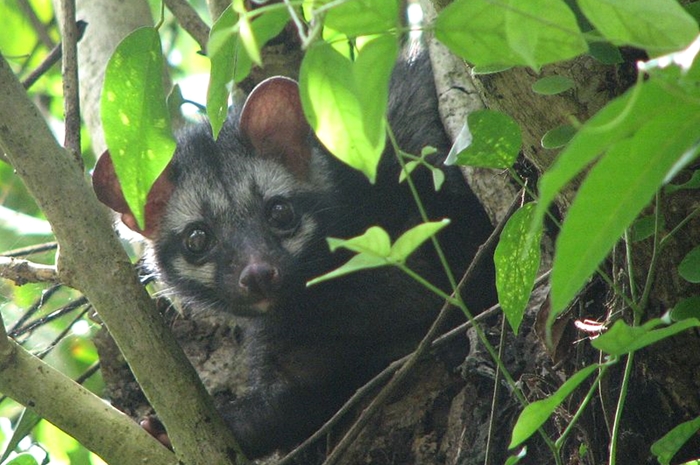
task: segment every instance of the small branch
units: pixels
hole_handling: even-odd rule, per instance
[[[11,356],[14,351],[14,349],[10,343],[2,316],[0,312],[0,366],[6,362],[4,361]]]
[[[65,122],[65,131],[64,146],[72,155],[81,168],[83,168],[83,161],[81,155],[81,142],[80,138],[81,130],[78,69],[77,46],[80,34],[76,21],[76,11],[75,0],[60,0],[62,21],[60,23],[61,34],[63,38],[61,46],[63,54],[62,68]]]
[[[21,323],[16,324],[10,329],[9,333],[10,337],[17,338],[57,319],[83,306],[88,305],[85,310],[89,310],[89,302],[85,297],[81,297],[51,312],[50,314],[27,323],[25,318],[23,318]]]
[[[144,463],[143,459],[149,459],[151,463],[174,464],[178,463],[174,455],[158,443],[126,415],[107,404],[100,398],[32,355],[10,339],[4,339],[12,350],[8,357],[0,360],[0,391],[22,404],[28,406],[39,415],[65,431],[69,431],[82,444],[94,451],[100,451],[100,455],[107,463]]]
[[[46,265],[34,263],[26,260],[2,256],[0,259],[0,278],[8,279],[15,282],[19,286],[30,282],[35,283],[43,282],[56,283],[60,281],[55,266]]]
[[[207,5],[211,15],[213,21],[216,21],[227,7],[231,4],[231,0],[206,0]]]
[[[59,43],[52,49],[40,65],[25,78],[22,82],[22,84],[25,89],[29,89],[43,74],[62,58],[62,45]],[[81,39],[87,26],[87,23],[83,21],[78,21],[77,23],[78,36],[78,40]],[[4,161],[9,162],[3,155]]]
[[[48,303],[48,302],[62,286],[59,283],[48,288],[44,291],[41,294],[34,302],[14,324],[9,330],[9,334],[13,337],[17,337],[16,336],[26,322],[35,315],[42,306]]]
[[[62,49],[60,43],[53,48],[39,66],[26,77],[22,82],[22,84],[25,89],[29,89],[34,83],[56,63],[62,58]]]
[[[19,248],[4,252],[0,255],[6,257],[23,257],[35,254],[57,249],[57,242],[49,242],[47,243],[40,244]]]
[[[40,40],[48,49],[52,49],[55,45],[55,44],[45,26],[36,14],[31,4],[26,0],[18,0],[17,3],[22,12],[27,18],[31,24]]]
[[[191,5],[185,0],[165,0],[165,4],[170,11],[177,19],[179,23],[199,45],[202,51],[206,53],[206,49],[210,32],[210,28],[200,17]]]

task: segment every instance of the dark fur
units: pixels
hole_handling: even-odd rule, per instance
[[[428,328],[442,302],[395,268],[378,268],[306,288],[306,281],[337,267],[351,256],[348,252],[329,253],[325,237],[350,237],[361,234],[371,225],[382,225],[394,239],[421,220],[406,184],[397,185],[399,168],[392,150],[385,150],[375,186],[325,152],[311,135],[308,140],[322,177],[332,188],[322,188],[313,178],[307,187],[287,196],[296,212],[311,215],[318,227],[299,253],[291,254],[283,246],[280,234],[270,230],[264,217],[265,192],[252,192],[245,204],[233,192],[240,188],[257,190],[249,176],[257,154],[248,136],[239,130],[239,114],[233,112],[215,143],[207,125],[196,126],[180,138],[178,149],[166,176],[173,189],[171,200],[153,237],[154,265],[165,285],[194,310],[249,314],[250,303],[237,287],[243,269],[252,263],[279,271],[279,279],[257,278],[264,282],[264,294],[274,297],[272,307],[263,314],[242,319],[242,335],[249,362],[249,394],[219,408],[247,454],[253,458],[300,442],[330,417],[354,391],[393,360],[412,350]],[[402,149],[416,155],[427,144],[440,150],[436,160],[443,159],[450,145],[440,123],[429,61],[422,57],[414,61],[399,61],[390,86],[389,122]],[[413,176],[432,219],[451,217],[453,223],[439,236],[458,278],[492,227],[456,168],[446,168],[447,183],[436,195],[428,170],[418,169]],[[192,257],[183,252],[183,233],[188,225],[173,223],[173,207],[183,186],[196,186],[185,197],[197,203],[202,219],[218,242],[210,255]],[[446,290],[446,281],[430,243],[412,257],[411,267]],[[468,304],[477,311],[493,302],[493,279],[490,269],[465,294]],[[215,265],[215,288],[196,275],[182,273],[181,257],[194,269],[206,263]],[[207,199],[214,192],[226,198],[230,208],[221,209],[221,202]]]

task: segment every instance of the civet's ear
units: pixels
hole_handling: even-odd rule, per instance
[[[169,164],[152,186],[147,198],[145,210],[145,229],[141,229],[138,225],[135,216],[126,202],[114,168],[110,153],[106,150],[99,159],[92,174],[93,188],[99,200],[116,212],[120,213],[122,222],[131,229],[149,238],[153,238],[156,233],[163,213],[173,191],[173,186],[169,178],[170,165]]]
[[[253,146],[258,156],[277,160],[296,176],[302,178],[307,177],[312,152],[309,143],[310,127],[303,114],[298,85],[294,80],[284,77],[272,77],[258,84],[247,98],[240,115],[240,130]]]

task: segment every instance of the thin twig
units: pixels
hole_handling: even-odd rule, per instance
[[[78,308],[85,305],[89,305],[88,300],[83,296],[57,309],[45,316],[37,319],[19,328],[13,328],[10,333],[10,337],[16,338],[20,336],[59,318],[60,318]]]
[[[55,241],[19,248],[4,252],[0,255],[7,257],[23,257],[35,254],[53,250],[57,249],[58,245]]]
[[[64,146],[73,156],[79,166],[83,168],[83,161],[81,155],[81,146],[79,84],[78,71],[77,43],[81,34],[76,23],[76,11],[75,0],[60,0],[63,18],[60,27],[63,40],[61,46],[63,55],[62,66],[65,124]]]
[[[51,50],[41,64],[22,81],[22,84],[25,89],[29,89],[34,83],[56,63],[62,58],[62,45],[59,43]],[[87,26],[86,22],[81,20],[77,22],[78,40],[81,39]]]
[[[484,465],[492,465],[492,454],[495,426],[496,410],[500,393],[500,366],[496,365],[494,378],[494,382],[489,421],[485,453]],[[501,318],[501,331],[498,352],[499,357],[502,358],[505,343],[506,325],[506,318]]]
[[[59,281],[58,273],[55,266],[34,263],[26,260],[9,257],[0,257],[0,277],[14,281],[18,285],[22,285],[31,282],[46,282],[55,283]]]
[[[178,22],[190,35],[199,45],[202,51],[206,53],[206,49],[210,31],[209,27],[200,17],[191,5],[185,0],[165,0],[165,4],[172,14],[177,18]]]
[[[17,3],[22,12],[28,19],[40,40],[48,49],[52,49],[56,45],[46,28],[46,25],[39,19],[30,3],[26,0],[18,0]]]
[[[9,334],[16,334],[23,325],[40,310],[63,285],[57,284],[48,288],[42,292],[40,297],[38,297],[35,301],[14,324],[9,330]]]
[[[364,428],[389,397],[393,394],[417,364],[420,359],[427,353],[431,346],[432,342],[437,336],[440,329],[446,321],[452,309],[452,305],[445,303],[436,319],[426,335],[419,344],[416,350],[395,374],[389,383],[379,392],[327,458],[323,465],[334,465],[346,451]],[[518,207],[520,203],[520,196],[516,196],[515,200],[511,205],[507,214],[494,230],[485,243],[481,245],[467,270],[455,290],[456,296],[464,286],[471,278],[478,266],[486,256],[488,251],[493,249],[507,220]]]
[[[79,321],[89,312],[92,307],[90,305],[86,305],[63,329],[51,342],[38,353],[35,355],[41,359],[44,359],[60,342],[64,338],[72,331],[73,325]],[[65,316],[68,312],[63,312],[60,316]]]

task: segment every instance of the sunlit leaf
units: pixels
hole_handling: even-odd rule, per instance
[[[217,136],[228,114],[228,105],[232,84],[240,82],[248,76],[254,62],[261,63],[260,47],[279,34],[290,19],[286,9],[277,9],[269,10],[251,20],[248,16],[240,15],[231,7],[225,10],[214,24],[211,30],[207,48],[208,55],[211,61],[210,79],[207,97],[207,114],[211,123],[214,136]]]
[[[363,235],[348,239],[327,238],[331,251],[334,251],[341,247],[356,252],[369,254],[381,257],[388,257],[391,251],[390,237],[382,228],[374,226],[368,229]]]
[[[28,453],[24,453],[18,455],[8,462],[3,465],[38,465],[38,463],[32,455]]]
[[[41,419],[38,415],[25,407],[18,422],[14,427],[12,436],[6,445],[6,447],[0,459],[0,463],[4,463],[7,458],[17,447],[22,439],[28,436]]]
[[[124,196],[140,227],[144,228],[145,217],[144,208],[149,190],[170,160],[175,150],[175,141],[172,133],[163,84],[164,65],[160,39],[157,31],[152,28],[141,28],[128,35],[118,46],[107,65],[101,100],[101,114],[105,138]]]
[[[413,252],[428,239],[436,234],[450,223],[450,219],[444,219],[440,221],[430,222],[420,224],[403,233],[395,242],[392,247],[389,257],[394,261],[401,262],[405,261],[408,257]]]
[[[554,318],[568,303],[585,283],[629,226],[663,184],[669,173],[694,145],[700,136],[700,106],[688,104],[675,106],[674,111],[648,121],[630,138],[621,140],[610,148],[602,159],[593,167],[581,186],[568,212],[557,239],[552,274],[552,311],[549,317]]]
[[[329,9],[324,18],[324,25],[352,37],[385,32],[398,26],[399,10],[397,0],[354,0],[341,3]]]
[[[435,36],[453,51],[474,65],[480,67],[498,65],[512,66],[525,65],[537,70],[544,64],[572,58],[587,51],[587,45],[580,32],[575,16],[564,1],[556,0],[536,0],[525,2],[510,0],[495,3],[487,0],[456,0],[442,10],[435,23]]]
[[[676,50],[686,46],[698,35],[698,26],[696,22],[683,8],[676,0],[578,0],[577,3],[586,17],[606,39],[618,45],[629,45],[645,49],[652,54],[656,54]]]
[[[384,129],[384,116],[388,93],[388,83],[397,49],[395,38],[382,36],[366,44],[360,51],[356,63],[352,62],[326,43],[317,44],[307,51],[300,70],[300,92],[304,111],[319,140],[339,159],[362,172],[373,182],[376,175],[377,166],[385,144]]]

